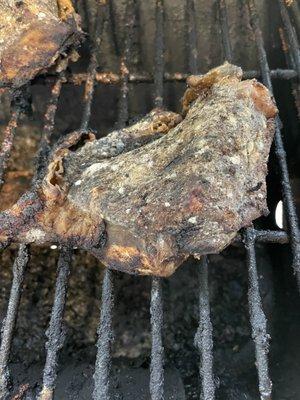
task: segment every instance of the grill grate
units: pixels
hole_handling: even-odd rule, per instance
[[[54,302],[53,304],[49,326],[46,332],[48,340],[46,344],[46,348],[47,352],[45,365],[43,373],[43,386],[38,400],[46,400],[53,397],[53,393],[55,388],[55,383],[57,375],[58,354],[63,345],[65,337],[63,322],[63,318],[65,306],[68,282],[68,277],[70,273],[70,267],[72,255],[72,251],[67,248],[62,248],[59,257],[57,269],[57,276],[55,288]]]
[[[156,107],[163,106],[163,81],[184,81],[188,75],[183,73],[170,74],[164,71],[164,11],[163,0],[156,0],[155,67],[153,77],[145,73],[131,74],[126,63],[130,60],[135,20],[135,3],[130,0],[127,4],[126,18],[127,24],[127,32],[124,49],[120,62],[120,74],[97,72],[97,53],[100,47],[103,28],[111,11],[104,1],[99,5],[94,47],[91,52],[91,59],[87,73],[73,74],[63,72],[59,75],[38,78],[37,82],[53,83],[51,95],[45,116],[44,127],[39,153],[39,161],[45,159],[50,149],[50,139],[54,129],[54,122],[62,86],[66,82],[72,83],[85,82],[84,109],[80,129],[86,130],[89,126],[95,83],[120,84],[120,95],[118,115],[118,126],[124,127],[129,118],[128,101],[128,83],[133,82],[154,82],[153,102]],[[247,253],[247,260],[249,275],[249,304],[252,335],[255,345],[260,397],[264,400],[271,399],[272,383],[269,376],[267,355],[269,337],[266,331],[266,318],[262,309],[256,265],[255,242],[284,244],[290,241],[293,257],[293,266],[300,286],[300,233],[290,184],[285,151],[283,145],[280,129],[281,123],[278,117],[276,122],[275,151],[281,173],[283,200],[288,221],[289,232],[275,231],[260,231],[250,227],[236,239],[244,242]],[[39,400],[52,399],[55,388],[58,355],[64,339],[63,318],[72,253],[70,249],[62,248],[58,262],[54,301],[47,335],[48,339],[46,346],[46,361],[43,373],[43,386]],[[110,400],[110,379],[111,347],[113,340],[112,320],[113,316],[113,272],[106,269],[103,282],[101,313],[98,331],[97,354],[95,366],[93,400]],[[287,10],[283,0],[278,0],[283,24],[289,45],[288,49],[290,58],[294,62],[287,69],[270,70],[267,58],[254,0],[247,0],[253,30],[257,47],[260,71],[245,71],[245,78],[258,77],[272,92],[272,79],[289,79],[300,78],[300,61],[299,44]],[[210,318],[208,279],[208,261],[206,256],[200,262],[199,303],[199,325],[195,338],[195,345],[200,351],[201,400],[211,400],[215,399],[215,386],[213,374],[212,329]],[[28,247],[21,244],[13,268],[13,278],[6,316],[3,322],[2,339],[0,350],[0,398],[7,398],[10,393],[10,379],[8,365],[11,346],[25,272],[29,256]],[[150,374],[150,392],[152,400],[162,400],[164,395],[163,343],[162,338],[163,316],[163,296],[160,278],[152,278],[151,301],[151,316],[152,344]],[[186,6],[188,21],[188,61],[190,73],[198,73],[198,59],[197,32],[194,0],[186,0]],[[16,102],[6,129],[0,153],[0,179],[2,183],[7,161],[9,158],[17,125],[23,110],[21,104]],[[232,61],[232,48],[229,35],[228,20],[225,0],[218,0],[219,19],[224,56],[228,61]],[[41,161],[35,179],[39,179],[43,166]]]

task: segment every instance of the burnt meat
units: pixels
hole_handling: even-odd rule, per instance
[[[24,0],[22,1],[0,0],[0,85],[3,87],[9,86],[15,88],[20,86],[35,77],[38,73],[42,72],[55,63],[61,54],[68,50],[72,44],[78,42],[81,33],[79,25],[79,17],[74,11],[71,0]]]
[[[274,132],[274,120],[277,110],[267,89],[254,79],[242,81],[242,70],[237,67],[226,63],[202,76],[193,76],[188,79],[188,88],[183,99],[184,120],[176,114],[156,109],[134,126],[111,133],[105,138],[96,140],[92,132],[74,132],[57,145],[53,152],[44,178],[11,209],[0,214],[0,233],[2,241],[16,240],[28,243],[58,242],[87,249],[109,267],[130,273],[169,276],[190,254],[198,257],[204,254],[220,252],[231,242],[240,228],[247,226],[255,219],[268,212],[266,202],[266,188],[267,160]]]

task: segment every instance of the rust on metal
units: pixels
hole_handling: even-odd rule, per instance
[[[4,178],[4,173],[10,156],[13,144],[13,142],[16,130],[18,124],[18,120],[20,115],[20,109],[18,108],[12,112],[10,120],[5,130],[4,134],[4,138],[1,146],[0,153],[0,186],[4,183],[3,176]]]
[[[52,388],[49,388],[45,386],[42,389],[42,390],[38,398],[38,400],[51,400],[53,399],[53,395],[54,391]]]
[[[28,390],[30,386],[28,383],[26,384],[22,384],[19,389],[17,394],[14,395],[11,400],[23,400],[24,398],[24,396]]]
[[[279,29],[278,29],[282,45],[282,49],[284,53],[287,53],[289,50],[289,46],[285,38],[283,29],[280,26]]]

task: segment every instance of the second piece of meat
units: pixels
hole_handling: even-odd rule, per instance
[[[0,19],[0,87],[6,87],[17,88],[24,84],[54,64],[63,53],[70,49],[71,46],[79,43],[79,39],[82,34],[79,23],[79,17],[74,11],[71,0],[32,0],[14,1],[0,0],[0,6],[1,10]]]

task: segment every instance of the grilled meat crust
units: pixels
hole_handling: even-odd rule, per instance
[[[268,212],[266,202],[266,186],[267,162],[274,131],[274,120],[277,110],[268,90],[254,79],[242,81],[242,70],[237,67],[227,63],[201,76],[193,76],[188,79],[189,86],[183,98],[183,111],[185,118],[181,121],[180,115],[160,110],[154,110],[138,123],[128,128],[112,133],[105,138],[97,140],[91,132],[75,132],[70,135],[54,149],[44,178],[11,209],[0,215],[0,232],[3,242],[13,237],[21,242],[61,242],[89,250],[108,267],[135,274],[169,276],[190,255],[199,256],[210,253],[218,253],[230,243],[240,228],[247,226],[255,219]]]

